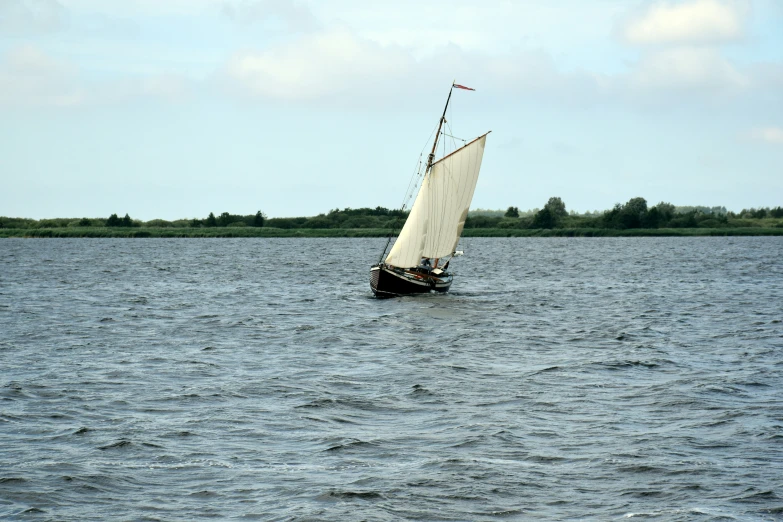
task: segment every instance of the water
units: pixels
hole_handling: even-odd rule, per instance
[[[189,520],[202,518],[280,520],[608,520],[634,516],[647,520],[776,520],[783,516],[783,238],[676,238],[532,239],[463,239],[466,256],[452,263],[457,274],[451,293],[376,301],[370,294],[367,271],[383,244],[383,239],[80,239],[0,240],[0,518],[44,520]]]

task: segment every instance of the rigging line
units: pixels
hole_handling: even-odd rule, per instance
[[[455,140],[460,140],[463,142],[463,146],[466,142],[466,140],[457,137],[452,134],[454,134],[453,127],[451,124],[452,123],[450,120],[449,125],[449,131],[452,135],[448,136],[452,138],[452,140],[453,146],[455,150],[458,148]],[[453,105],[452,107],[452,112],[450,115],[451,119],[453,119]]]
[[[454,134],[453,127],[450,122],[451,121],[447,122],[448,129],[451,134],[446,134],[444,131],[444,135],[447,136],[452,139],[452,144],[455,150],[458,148],[456,141],[458,140],[462,142],[462,145],[465,145],[467,142],[467,140],[456,136]]]
[[[450,120],[448,123],[449,133],[450,131],[453,135],[453,128],[452,130],[451,120],[453,117],[454,109],[453,111],[454,107],[452,104],[450,115]],[[455,144],[452,136],[452,145],[455,146]]]
[[[459,138],[450,134],[446,134],[445,131],[443,134],[448,137],[452,138],[452,144],[453,150],[452,152],[457,150],[459,148],[457,145],[456,140],[459,140],[463,142],[462,144],[463,146],[468,143],[467,142],[467,141],[461,138]],[[450,133],[451,132],[453,132],[450,125],[448,125]]]
[[[453,139],[454,140],[458,140],[463,142],[464,145],[467,141],[466,139],[463,139],[459,137],[451,135],[451,134],[442,133],[443,135]],[[454,142],[455,148],[456,146],[456,142]]]
[[[435,126],[424,144],[420,153],[418,162],[410,181],[400,210],[404,212],[404,211],[413,194],[413,192],[419,184],[418,178],[422,178],[421,169],[422,162],[421,160],[424,150],[426,149],[429,142],[437,130],[437,126]],[[383,250],[379,258],[379,264],[382,262],[393,236],[398,233],[398,228],[393,227],[390,232]],[[399,222],[399,217],[398,219],[395,223]]]
[[[427,166],[422,177],[422,188],[423,186],[424,179],[430,172],[436,150],[437,143],[442,125],[446,119],[445,117],[452,95],[454,87],[452,83],[443,113],[438,123],[433,145],[432,150],[428,157]],[[379,263],[380,264],[391,240],[393,234],[393,230],[388,239],[380,258]],[[445,142],[444,144],[444,152],[445,150]]]
[[[429,142],[432,138],[433,134],[437,131],[437,126],[435,126],[423,146],[420,152],[419,159],[417,166],[408,185],[407,191],[404,197],[403,204],[404,205],[406,201],[410,199],[410,193],[414,190],[416,185],[418,182],[417,178],[421,176],[421,158]]]

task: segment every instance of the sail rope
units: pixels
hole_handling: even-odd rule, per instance
[[[437,130],[437,124],[433,129],[423,146],[419,155],[416,166],[409,182],[407,191],[400,208],[401,213],[405,211],[421,181],[425,172],[422,171],[423,162],[422,161],[423,154],[433,136]],[[381,254],[378,263],[382,262],[391,241],[392,237],[398,233],[398,229],[393,227],[387,239],[387,241]],[[398,219],[395,223],[399,222]]]
[[[433,136],[437,130],[437,126],[435,126],[421,149],[418,162],[410,181],[409,182],[408,189],[402,204],[402,209],[403,211],[410,201],[416,188],[423,174],[421,170],[423,154]]]
[[[428,175],[432,177],[432,165],[436,163],[442,163],[439,168],[443,177],[437,186],[448,193],[454,189],[463,193],[467,188],[458,183],[457,186],[453,186],[454,181],[451,176],[450,166],[454,161],[442,162],[450,154],[446,152],[448,148],[452,148],[452,153],[456,153],[458,149],[468,146],[467,141],[454,135],[450,121],[454,111],[453,104],[449,106],[451,95],[450,91],[443,115],[437,126],[437,130],[433,130],[423,148],[410,181],[401,208],[401,214],[405,212],[415,194],[420,192],[423,187],[423,182]],[[441,216],[438,223],[432,223],[427,227],[435,244],[440,244],[445,232],[446,209],[450,205],[445,193],[434,200],[435,195],[432,190],[428,190],[425,195],[430,199],[425,203],[428,208],[433,208],[433,203],[440,208],[435,211]],[[436,131],[435,142],[442,136],[441,145],[442,153],[441,160],[434,161],[436,150],[434,145],[424,165],[422,161],[422,155]],[[401,232],[398,228],[401,221],[397,220],[393,223],[397,226],[392,229],[379,259],[378,264],[382,263],[393,237]],[[470,161],[474,157],[473,150],[469,151]],[[445,256],[448,262],[453,255],[453,251],[450,255]],[[405,248],[411,245],[401,244],[399,248]],[[462,147],[458,147],[457,140],[462,141]],[[452,143],[447,145],[448,137]],[[429,239],[426,243],[432,243]],[[449,186],[442,186],[444,183]],[[459,241],[459,234],[456,240]],[[456,245],[451,248],[455,249]]]

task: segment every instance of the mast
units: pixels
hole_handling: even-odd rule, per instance
[[[445,120],[445,115],[447,111],[448,106],[454,87],[454,82],[450,88],[450,90],[446,104],[444,108],[443,114],[440,120],[437,132],[436,133],[433,145],[432,150],[428,157],[427,172],[431,169],[434,159],[439,136],[442,128],[442,125]]]
[[[431,168],[433,163],[438,140],[443,124],[454,86],[454,82],[453,82],[449,92],[442,116],[439,122],[438,129],[436,133],[431,153],[429,154],[427,166],[425,172],[425,177]],[[388,247],[394,234],[394,230],[393,229],[387,240],[387,242],[383,250],[379,259],[379,263],[381,263]],[[401,208],[404,210],[405,205]]]

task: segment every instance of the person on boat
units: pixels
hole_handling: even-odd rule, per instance
[[[429,258],[423,257],[420,263],[420,266],[425,268],[429,269],[431,268],[431,264]]]

